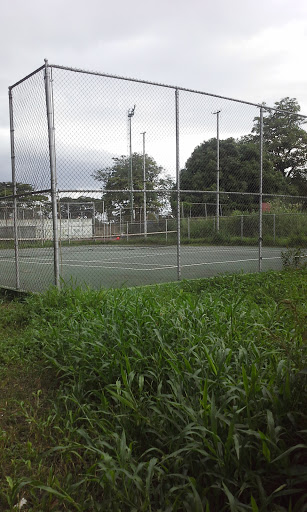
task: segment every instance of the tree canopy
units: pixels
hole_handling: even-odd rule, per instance
[[[259,145],[252,141],[244,138],[237,140],[229,138],[220,142],[220,191],[235,192],[258,193],[259,189]],[[216,175],[217,141],[213,138],[197,146],[186,163],[185,168],[181,171],[180,186],[181,190],[216,190]],[[263,187],[267,193],[290,193],[291,189],[287,179],[280,174],[275,172],[272,162],[265,152],[263,162]],[[258,196],[228,195],[222,194],[220,200],[221,204],[227,204],[229,208],[251,209],[258,203]],[[216,201],[216,194],[182,193],[182,201],[191,203]],[[198,205],[192,206],[191,213],[197,216]]]
[[[33,185],[16,182],[16,188],[17,194],[21,196],[18,202],[20,206],[26,207],[30,207],[38,203],[44,204],[48,200],[47,196],[40,194],[33,194],[22,197],[23,194],[28,194],[34,192]],[[8,203],[12,204],[12,199],[4,199],[7,197],[13,195],[13,182],[0,182],[0,196],[1,200],[0,202],[0,206]]]
[[[300,177],[307,178],[307,133],[301,126],[307,122],[307,120],[300,116],[300,106],[295,98],[286,97],[275,103],[276,110],[266,110],[264,115],[263,128],[264,146],[273,163],[274,169],[288,177],[294,179]],[[254,119],[254,126],[251,132],[259,137],[260,125],[259,116]]]
[[[276,110],[267,110],[264,117],[263,192],[269,194],[276,194],[307,195],[307,133],[301,126],[307,121],[299,115],[300,107],[296,99],[287,98],[275,103]],[[251,134],[238,139],[230,138],[220,141],[220,191],[259,193],[259,174],[260,162],[259,143],[260,119],[256,116]],[[216,190],[217,139],[213,138],[203,142],[195,148],[180,175],[180,188],[184,190]],[[258,204],[258,196],[239,196],[221,194],[220,203],[226,203],[230,209],[252,209]],[[182,193],[182,201],[187,203],[216,201],[216,195],[186,193]],[[197,205],[191,205],[192,214],[197,215]]]
[[[73,219],[80,218],[93,218],[94,212],[97,213],[97,212],[102,213],[102,201],[96,198],[87,196],[82,196],[82,195],[77,198],[73,198],[68,196],[60,198],[59,206],[62,218],[67,218],[69,213],[69,217]]]
[[[130,184],[129,180],[130,166],[130,156],[121,155],[123,156],[113,158],[113,164],[109,167],[96,171],[93,176],[97,181],[101,182],[104,190],[103,194],[103,198],[106,208],[116,212],[120,209],[126,209],[130,208]],[[145,157],[146,181],[146,187],[147,191],[155,189],[163,189],[167,188],[171,189],[172,182],[170,178],[164,175],[164,170],[153,158],[146,154]],[[135,152],[132,156],[132,168],[133,190],[143,190],[143,155]],[[147,194],[147,204],[148,208],[161,208],[165,201],[165,193],[161,192],[153,192]],[[143,194],[135,192],[134,195],[134,207],[139,208],[143,207]],[[127,192],[112,192],[116,190],[127,190]]]

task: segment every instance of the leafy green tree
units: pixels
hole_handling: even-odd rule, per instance
[[[258,205],[259,178],[260,160],[258,144],[248,138],[237,139],[229,138],[220,142],[220,191],[255,193],[255,196],[231,195],[220,194],[220,203],[230,211],[235,209],[244,210],[253,210]],[[216,172],[217,142],[214,138],[204,142],[195,148],[181,173],[180,180],[180,186],[182,190],[194,190],[203,191],[216,190],[217,170]],[[263,163],[263,189],[268,193],[289,193],[289,184],[287,179],[279,173],[275,172],[272,162],[265,152]],[[199,205],[191,203],[216,203],[216,194],[200,193],[195,194],[191,193],[182,193],[182,201],[191,206],[191,213],[195,216],[204,213]],[[213,214],[215,209],[211,208]]]
[[[307,193],[307,133],[302,127],[307,121],[307,120],[299,115],[301,110],[300,106],[295,98],[286,97],[275,103],[275,108],[280,110],[266,110],[264,117],[263,127],[264,147],[271,160],[275,170],[287,177],[291,178],[293,185],[296,186],[298,193],[302,192],[302,186]],[[260,130],[260,120],[258,116],[254,120],[254,126],[252,131],[258,138]]]
[[[44,195],[40,194],[27,195],[23,197],[23,194],[28,194],[35,191],[32,186],[33,185],[16,182],[16,189],[17,193],[20,197],[18,201],[19,206],[26,207],[31,207],[39,203],[44,204],[48,201],[48,197]],[[13,195],[13,182],[0,182],[0,206],[6,204],[12,204],[12,199],[6,199],[6,197]]]
[[[67,218],[69,213],[70,218],[76,219],[77,218],[92,218],[95,207],[95,212],[102,213],[102,201],[92,197],[86,196],[80,196],[76,199],[68,196],[60,198],[60,209],[62,218]]]
[[[127,212],[130,207],[130,184],[129,180],[130,172],[130,156],[121,155],[123,156],[113,158],[113,164],[109,167],[96,171],[92,176],[101,183],[104,190],[103,199],[105,202],[105,207],[116,214],[121,209],[126,209]],[[171,189],[173,183],[171,179],[163,175],[163,169],[153,158],[146,154],[145,157],[146,179],[146,187],[147,191],[155,189]],[[132,168],[133,190],[143,190],[143,155],[135,152],[132,156]],[[147,208],[161,209],[167,200],[166,194],[162,192],[153,192],[147,194]],[[143,207],[143,193],[133,193],[134,199],[134,208],[138,209]],[[112,192],[119,190],[127,190],[127,192]]]

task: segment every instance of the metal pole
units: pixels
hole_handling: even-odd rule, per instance
[[[146,132],[142,132],[143,140],[143,190],[144,188],[143,197],[143,203],[144,207],[143,208],[144,210],[143,214],[144,218],[144,234],[145,240],[147,237],[147,207],[146,186],[146,167],[145,146],[145,136]]]
[[[244,232],[244,219],[242,214],[241,216],[241,240],[243,240]]]
[[[102,201],[102,214],[103,230],[103,239],[105,242],[105,203],[106,202]]]
[[[60,289],[60,279],[59,256],[58,216],[57,203],[57,196],[56,162],[55,145],[54,116],[52,97],[52,83],[50,75],[50,69],[47,58],[45,61],[45,84],[46,104],[48,128],[49,150],[51,186],[52,215],[53,225],[54,258],[54,277],[55,285]]]
[[[273,214],[273,234],[274,244],[276,241],[276,214]]]
[[[133,187],[133,181],[132,175],[133,171],[132,166],[132,143],[131,124],[131,117],[129,117],[129,138],[130,158],[130,177],[129,182],[130,180],[130,200],[131,220],[131,224],[133,221],[133,191],[132,193]]]
[[[175,94],[175,107],[176,129],[176,173],[177,195],[177,276],[178,280],[181,280],[181,234],[180,225],[181,221],[180,216],[180,156],[179,133],[179,91],[176,87]]]
[[[131,220],[131,224],[133,223],[134,217],[134,213],[133,206],[134,208],[133,201],[133,173],[132,152],[132,133],[131,120],[134,114],[135,108],[135,104],[134,107],[128,110],[129,128],[129,140],[130,160],[130,168],[129,172],[130,172],[129,178],[130,184],[130,200]]]
[[[168,239],[168,220],[166,217],[165,227],[166,239],[166,243]]]
[[[67,203],[67,224],[68,222],[67,227],[67,234],[69,245],[70,243],[70,205],[71,204]]]
[[[188,234],[188,240],[190,240],[190,217],[188,216],[187,220]]]
[[[15,262],[15,275],[16,289],[18,290],[20,287],[19,262],[19,254],[18,231],[18,219],[17,200],[16,196],[17,192],[16,179],[15,156],[14,124],[13,109],[12,91],[9,87],[9,105],[10,127],[11,158],[12,179],[13,185],[13,193],[14,197],[13,202],[13,208],[14,216],[13,214],[14,230],[14,240]]]
[[[95,204],[96,203],[92,202],[92,235],[94,239],[95,242],[96,227],[95,224],[96,211],[95,210]]]
[[[218,233],[220,225],[219,223],[220,209],[220,196],[219,192],[220,184],[220,172],[219,151],[219,147],[220,143],[219,138],[219,115],[221,111],[220,110],[212,113],[217,116],[217,160],[216,169],[217,173],[216,178],[216,230]]]
[[[263,216],[262,212],[263,192],[263,107],[260,107],[260,172],[259,195],[259,273],[262,269],[262,245],[263,239],[262,226]]]
[[[41,233],[41,237],[42,247],[43,245],[43,217],[41,203],[39,206],[40,215]]]

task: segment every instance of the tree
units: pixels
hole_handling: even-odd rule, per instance
[[[230,195],[221,194],[220,203],[230,211],[236,209],[245,210],[251,210],[257,207],[258,201],[260,164],[259,143],[244,137],[238,140],[231,138],[220,141],[220,191],[255,193],[255,196],[245,195]],[[216,169],[217,153],[217,142],[214,138],[204,142],[195,148],[181,173],[180,179],[181,189],[203,191],[216,190],[217,173]],[[289,193],[289,181],[280,174],[275,172],[271,161],[265,152],[263,162],[263,189],[268,193]],[[182,193],[181,200],[191,204],[191,214],[197,216],[200,211],[200,206],[191,203],[212,203],[211,213],[215,212],[214,205],[216,201],[216,194],[200,193]]]
[[[121,155],[123,156],[113,158],[113,165],[104,169],[96,171],[93,176],[97,181],[101,182],[104,190],[103,197],[106,209],[113,211],[117,215],[120,209],[128,210],[130,207],[130,184],[129,180],[130,164],[130,156]],[[163,168],[157,164],[153,158],[146,154],[145,157],[146,181],[146,190],[149,191],[154,189],[171,189],[172,181],[169,177],[163,175]],[[143,190],[143,155],[138,153],[133,153],[132,158],[133,190]],[[161,209],[166,201],[166,194],[162,192],[155,192],[147,193],[147,208]],[[143,192],[133,194],[135,210],[143,207]],[[112,191],[124,190],[126,192],[114,192]]]
[[[18,200],[18,206],[26,207],[30,207],[34,206],[39,203],[44,204],[48,201],[48,197],[44,195],[40,194],[31,194],[34,190],[33,185],[16,182],[16,192],[20,197]],[[5,205],[12,204],[12,199],[6,199],[6,197],[13,195],[13,182],[0,182],[0,206]],[[24,196],[22,194],[29,194]]]
[[[263,128],[264,147],[272,162],[275,170],[292,180],[293,185],[295,185],[298,193],[302,192],[301,187],[303,186],[306,194],[307,190],[307,133],[301,126],[307,122],[307,120],[299,115],[301,109],[296,99],[286,97],[275,103],[275,108],[280,110],[266,110],[264,115]],[[260,120],[258,116],[254,120],[254,126],[252,131],[258,138],[260,130]]]
[[[74,219],[79,218],[92,218],[94,213],[102,213],[102,207],[101,200],[97,200],[97,198],[86,196],[80,196],[76,199],[68,196],[60,198],[60,210],[62,218],[68,218],[68,212],[70,218]]]

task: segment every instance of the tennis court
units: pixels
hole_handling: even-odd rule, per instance
[[[60,253],[60,265],[61,277],[64,282],[69,282],[74,285],[85,285],[96,288],[104,287],[108,288],[115,287],[144,285],[174,281],[177,281],[177,257],[176,246],[108,246],[98,245],[74,246],[62,247]],[[249,272],[258,272],[258,247],[237,247],[187,246],[182,245],[181,250],[181,279],[193,279],[213,276],[220,273]],[[53,284],[53,248],[24,248],[19,250],[20,288],[24,290],[43,291]],[[2,249],[0,255],[1,286],[15,287],[15,266],[13,249]],[[263,247],[262,267],[263,271],[272,269],[277,270],[281,268],[281,248]]]

